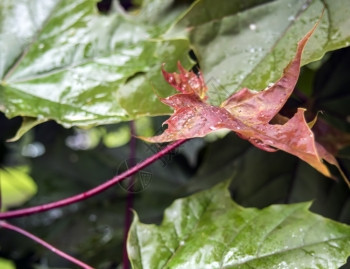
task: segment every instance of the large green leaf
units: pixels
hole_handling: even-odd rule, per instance
[[[308,211],[309,203],[303,203],[288,205],[274,205],[261,210],[254,208],[242,208],[233,202],[226,188],[227,183],[222,183],[211,189],[198,193],[187,198],[177,200],[166,210],[163,222],[160,226],[141,224],[136,215],[130,231],[128,243],[128,253],[134,268],[328,268],[337,268],[346,262],[346,258],[350,255],[350,227],[319,216]]]
[[[284,68],[292,58],[295,52],[296,44],[320,17],[324,9],[323,16],[317,29],[310,40],[303,54],[303,64],[318,60],[328,51],[350,45],[350,19],[348,15],[350,8],[347,0],[334,1],[306,0],[299,1],[289,0],[264,1],[231,1],[219,0],[213,5],[211,1],[202,0],[196,2],[188,12],[178,23],[177,27],[173,27],[175,32],[179,31],[184,26],[188,27],[191,45],[194,50],[207,81],[212,81],[212,85],[208,84],[213,103],[220,103],[234,92],[244,87],[252,89],[261,90],[280,77]]]
[[[184,61],[186,66],[190,67],[188,55],[188,41],[183,39],[162,40],[159,35],[167,29],[170,22],[166,20],[156,23],[146,19],[152,15],[159,18],[169,7],[173,1],[167,1],[159,8],[154,8],[156,1],[146,1],[138,15],[130,15],[120,11],[105,15],[98,14],[95,1],[85,0],[74,1],[62,0],[50,0],[44,2],[37,0],[25,0],[17,1],[5,0],[0,2],[0,48],[0,79],[0,110],[5,112],[9,118],[18,115],[37,118],[40,122],[46,119],[53,119],[66,126],[76,125],[83,126],[115,122],[131,119],[143,115],[154,115],[168,112],[168,108],[159,102],[153,88],[158,88],[160,94],[169,94],[171,89],[163,80],[160,72],[161,64],[166,61],[168,68],[172,69],[178,60]],[[177,8],[169,13],[174,20],[181,9]]]

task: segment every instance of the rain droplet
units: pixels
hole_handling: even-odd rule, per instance
[[[257,27],[255,24],[250,24],[249,26],[250,30],[255,31]]]
[[[216,130],[217,128],[213,126],[208,127],[212,130]]]
[[[333,247],[338,248],[340,248],[340,246],[337,242],[333,241],[329,241],[328,244]]]
[[[255,51],[255,48],[250,48],[249,52],[250,51],[252,53],[256,52]]]
[[[39,49],[42,49],[46,46],[42,43],[40,43],[38,46]]]
[[[293,16],[289,16],[288,19],[288,21],[294,21],[295,20],[295,16],[291,15]]]
[[[333,33],[331,37],[332,40],[335,40],[339,38],[340,36],[340,32],[337,31]]]

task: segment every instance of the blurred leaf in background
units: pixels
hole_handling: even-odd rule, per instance
[[[0,257],[0,267],[3,269],[14,269],[16,268],[13,263],[14,262],[12,262],[8,260],[2,259]]]
[[[23,203],[30,199],[37,191],[37,187],[34,181],[28,174],[28,167],[20,167],[14,168],[6,167],[1,169],[0,168],[1,203],[1,211],[5,211],[7,207],[12,207],[19,206]]]

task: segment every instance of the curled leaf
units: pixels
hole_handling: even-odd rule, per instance
[[[160,135],[148,138],[142,137],[146,141],[159,143],[195,137],[201,137],[218,129],[226,128],[232,130],[242,138],[247,140],[260,149],[271,152],[282,150],[298,157],[312,166],[327,177],[332,177],[323,159],[339,168],[336,158],[320,144],[315,141],[314,135],[304,117],[304,109],[299,108],[293,117],[289,119],[278,114],[292,93],[299,77],[302,52],[308,40],[314,31],[317,25],[315,25],[298,43],[296,54],[294,58],[285,69],[282,77],[270,87],[260,92],[254,92],[244,88],[232,95],[218,107],[208,104],[206,94],[207,88],[201,75],[197,76],[192,72],[188,72],[179,65],[180,74],[163,72],[165,78],[179,93],[160,100],[165,104],[174,108],[174,114],[165,122],[169,127]]]
[[[184,94],[192,94],[196,95],[202,99],[207,99],[206,93],[207,89],[203,77],[201,73],[200,72],[198,76],[192,72],[188,72],[184,69],[180,63],[179,61],[178,64],[178,68],[180,72],[180,74],[174,73],[170,73],[166,72],[163,67],[162,69],[162,73],[167,82],[176,89],[180,92]],[[164,67],[164,63],[163,66]]]

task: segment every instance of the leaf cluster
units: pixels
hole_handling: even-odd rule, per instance
[[[40,0],[1,0],[0,6],[0,162],[7,171],[1,171],[3,205],[9,211],[23,203],[23,207],[44,204],[86,191],[104,182],[125,168],[131,155],[129,119],[135,121],[136,135],[146,137],[163,133],[162,123],[172,111],[160,101],[176,92],[164,79],[161,71],[163,62],[170,81],[180,60],[184,68],[180,73],[187,76],[189,69],[201,70],[203,82],[195,75],[189,75],[199,86],[196,100],[205,101],[208,107],[217,107],[231,96],[239,96],[239,90],[245,87],[257,92],[253,96],[261,96],[263,89],[283,76],[283,70],[295,56],[297,44],[319,19],[319,24],[304,49],[300,64],[303,68],[293,93],[276,112],[290,120],[300,106],[306,109],[304,126],[318,116],[312,131],[316,141],[335,157],[337,162],[348,177],[350,169],[349,134],[349,101],[350,22],[348,1],[286,0],[215,1],[203,0],[192,1],[154,0],[134,1],[133,8],[126,10],[115,0],[109,10],[100,12],[96,1]],[[282,151],[271,153],[260,150],[232,133],[214,133],[202,138],[191,139],[170,155],[164,157],[137,174],[138,191],[133,194],[133,207],[136,213],[128,241],[129,258],[134,268],[289,268],[339,268],[350,254],[348,239],[350,232],[349,190],[344,182],[326,177],[298,158]],[[83,202],[11,221],[96,268],[117,268],[122,262],[125,210],[129,195],[125,183]],[[0,268],[72,268],[71,264],[21,236],[0,228]],[[149,144],[137,139],[134,153],[138,162],[163,149],[163,144]],[[341,177],[337,170],[327,166],[331,174]],[[9,187],[17,195],[8,200]],[[151,175],[145,186],[141,175]],[[289,88],[293,90],[296,79]]]

